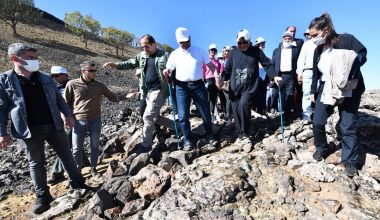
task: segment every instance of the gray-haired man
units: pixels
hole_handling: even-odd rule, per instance
[[[32,212],[38,214],[43,212],[50,208],[50,204],[53,200],[46,182],[46,175],[44,145],[45,140],[53,148],[63,163],[68,173],[70,180],[70,184],[72,188],[86,188],[83,178],[76,168],[74,159],[68,147],[67,138],[64,129],[64,125],[71,128],[74,124],[74,119],[72,116],[72,112],[61,95],[56,89],[56,84],[51,77],[44,73],[39,72],[39,63],[36,49],[27,46],[21,43],[14,43],[9,46],[8,51],[9,57],[13,64],[14,69],[0,74],[0,148],[5,148],[11,141],[8,132],[8,116],[11,112],[11,132],[13,137],[17,138],[21,146],[25,148],[29,163],[30,173],[34,187],[35,193],[37,198],[35,204],[32,208]],[[62,121],[60,114],[62,112],[65,117],[65,122]]]

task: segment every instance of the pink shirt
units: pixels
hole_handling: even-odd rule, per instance
[[[203,67],[203,79],[206,79],[215,78],[214,75],[214,74],[207,65],[204,64]],[[214,59],[211,59],[211,62],[215,65],[216,69],[220,74],[221,72],[221,65],[218,60]]]

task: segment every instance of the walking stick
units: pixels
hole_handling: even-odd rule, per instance
[[[279,98],[279,103],[280,119],[281,126],[282,138],[282,143],[284,143],[284,133],[283,118],[282,100],[281,89],[279,85],[278,84]]]
[[[178,149],[180,149],[179,140],[178,130],[177,127],[176,123],[175,114],[176,113],[173,101],[172,90],[172,88],[171,83],[168,83],[169,91],[169,99],[172,107],[173,117],[173,121],[176,135],[177,141]]]

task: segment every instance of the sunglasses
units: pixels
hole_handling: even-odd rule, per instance
[[[97,72],[97,70],[91,69],[89,70],[85,70],[92,73]]]
[[[62,75],[60,74],[56,74],[52,75],[53,78],[57,78]]]
[[[210,49],[210,51],[212,51],[216,52],[218,50],[216,49],[212,48],[214,49]]]
[[[240,41],[236,44],[241,45],[247,45],[248,43],[248,41]]]

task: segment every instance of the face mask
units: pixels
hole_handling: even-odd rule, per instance
[[[29,72],[35,72],[39,70],[39,61],[37,60],[24,60],[20,58],[18,58],[24,61],[24,62],[28,64],[24,65],[23,64],[24,69],[28,71]]]
[[[291,42],[283,42],[283,46],[284,48],[288,48],[291,47]]]
[[[318,46],[319,45],[320,45],[324,44],[326,40],[325,37],[323,39],[322,35],[322,34],[314,38],[312,38],[312,40],[314,43],[314,44]]]

